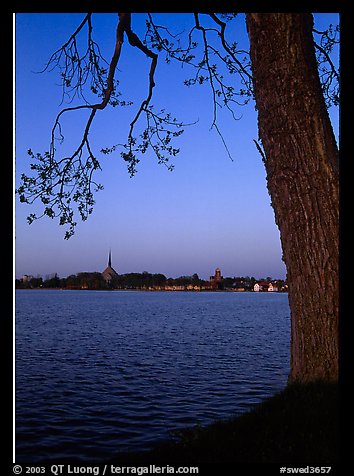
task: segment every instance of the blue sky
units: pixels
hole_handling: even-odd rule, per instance
[[[208,278],[219,266],[224,276],[246,276],[284,278],[286,273],[281,257],[280,239],[266,186],[266,176],[261,158],[252,140],[257,138],[257,119],[253,103],[236,111],[241,120],[233,121],[225,111],[220,111],[219,124],[233,159],[228,156],[218,134],[211,127],[213,110],[210,92],[206,85],[187,88],[182,81],[191,76],[187,68],[174,64],[166,65],[161,57],[158,65],[152,103],[159,109],[164,107],[184,123],[198,121],[196,125],[188,127],[174,144],[182,151],[173,161],[175,168],[171,173],[150,154],[139,163],[137,175],[130,179],[125,163],[117,152],[107,156],[100,154],[99,149],[126,141],[130,123],[138,105],[146,95],[148,84],[149,59],[125,42],[116,74],[124,99],[135,101],[130,108],[107,109],[97,114],[89,137],[103,169],[96,178],[105,187],[96,196],[94,212],[85,223],[79,221],[75,235],[64,241],[65,228],[47,217],[28,225],[25,217],[30,213],[40,213],[38,205],[28,206],[15,202],[16,233],[15,277],[25,274],[45,276],[54,272],[63,277],[83,271],[102,271],[107,264],[109,248],[112,250],[112,264],[119,273],[148,271],[154,273],[160,272],[169,277],[198,273],[201,278]],[[84,14],[55,14],[25,13],[16,15],[16,120],[15,125],[16,155],[15,159],[16,187],[22,172],[29,172],[28,148],[39,153],[48,149],[53,121],[61,108],[61,90],[56,72],[39,74],[53,52],[64,43],[80,22]],[[114,45],[116,14],[94,14],[93,21],[96,39],[102,46],[104,56],[110,60]],[[64,121],[65,148],[78,143],[86,115],[74,113]],[[161,24],[164,20],[177,31],[188,27],[192,20],[191,14],[160,14]],[[315,14],[318,29],[337,22],[338,14]],[[247,45],[244,17],[240,15],[235,33],[241,44]],[[132,28],[142,36],[145,16],[134,13]],[[331,107],[330,114],[337,137],[338,133],[338,111]]]

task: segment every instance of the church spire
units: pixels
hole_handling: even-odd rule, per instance
[[[111,267],[111,251],[110,249],[109,254],[108,267]]]

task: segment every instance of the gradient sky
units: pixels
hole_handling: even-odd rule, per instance
[[[107,109],[98,113],[90,133],[91,144],[101,163],[102,171],[98,173],[97,180],[104,185],[104,190],[98,193],[93,213],[85,223],[78,220],[75,236],[64,241],[65,228],[47,217],[28,225],[26,218],[29,213],[39,213],[40,207],[15,203],[16,235],[15,277],[27,274],[44,276],[55,273],[63,277],[83,271],[101,271],[107,266],[108,252],[112,249],[112,265],[119,273],[140,272],[162,273],[169,277],[197,274],[206,280],[219,266],[224,276],[244,276],[285,278],[286,270],[281,258],[280,238],[266,186],[265,170],[260,156],[253,142],[257,137],[257,118],[253,103],[236,111],[241,119],[234,122],[226,112],[221,111],[219,124],[233,159],[229,157],[218,134],[211,128],[213,108],[210,91],[206,85],[187,88],[182,81],[191,76],[188,68],[173,64],[167,65],[159,58],[152,103],[157,110],[164,107],[182,122],[199,122],[187,128],[174,144],[181,152],[173,161],[175,168],[171,173],[150,154],[139,163],[137,176],[130,178],[119,152],[106,156],[97,152],[102,148],[126,141],[130,122],[147,91],[148,83],[149,59],[125,42],[116,74],[124,99],[135,101],[130,108]],[[21,173],[28,173],[30,160],[26,151],[43,152],[48,149],[53,121],[61,107],[61,90],[56,72],[39,74],[53,52],[64,43],[81,21],[85,14],[58,14],[24,13],[16,15],[16,111],[15,133],[16,147],[15,170],[17,187]],[[94,14],[93,22],[96,39],[102,46],[103,55],[109,60],[113,51],[117,18],[115,14]],[[64,122],[65,148],[78,142],[86,114],[75,113]],[[160,23],[167,22],[176,31],[187,29],[193,19],[191,14],[159,14]],[[338,21],[338,14],[315,14],[316,27],[320,29]],[[247,45],[244,16],[240,14],[235,32],[241,45]],[[144,29],[145,15],[134,13],[132,27],[140,37]],[[335,132],[338,138],[338,111],[332,107],[330,113]]]

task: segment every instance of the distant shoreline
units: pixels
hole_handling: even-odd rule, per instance
[[[100,291],[115,292],[124,291],[135,292],[133,291],[144,292],[179,293],[183,292],[190,293],[241,293],[272,294],[286,294],[289,292],[287,290],[283,291],[264,291],[244,290],[222,289],[208,289],[198,290],[178,289],[174,290],[170,289],[167,290],[163,289],[142,289],[138,288],[130,289],[127,288],[123,289],[97,289],[75,288],[48,288],[44,287],[34,288],[27,287],[29,288],[15,288],[15,291],[29,290],[32,291],[45,291],[43,290],[52,291],[56,290],[67,291],[91,291],[95,292]]]

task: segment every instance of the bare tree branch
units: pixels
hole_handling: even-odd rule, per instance
[[[132,118],[127,134],[127,142],[100,149],[102,154],[108,154],[119,148],[121,157],[126,161],[131,177],[136,173],[140,156],[151,150],[159,163],[172,170],[170,159],[178,154],[179,149],[172,145],[172,140],[183,134],[183,127],[189,125],[178,121],[163,109],[157,112],[151,104],[155,85],[155,73],[160,51],[166,54],[165,60],[168,64],[172,59],[193,68],[194,77],[185,80],[184,84],[188,86],[207,83],[211,90],[213,109],[212,125],[221,139],[228,156],[232,158],[218,123],[218,111],[224,106],[237,121],[234,108],[246,104],[253,95],[250,59],[249,52],[238,48],[236,41],[230,44],[226,37],[228,22],[235,18],[237,14],[223,14],[207,13],[202,17],[200,13],[193,13],[194,22],[188,30],[173,35],[166,26],[156,25],[151,13],[147,14],[146,31],[143,41],[131,28],[131,13],[118,13],[114,49],[110,62],[105,59],[93,37],[92,13],[87,13],[67,41],[51,55],[42,72],[58,69],[62,82],[62,102],[70,103],[78,99],[81,104],[63,107],[56,116],[51,131],[49,150],[41,154],[34,154],[30,148],[27,154],[35,161],[31,165],[34,176],[21,175],[21,184],[17,191],[21,202],[32,204],[39,199],[45,207],[41,216],[60,217],[60,225],[70,225],[65,239],[73,235],[76,224],[72,205],[75,203],[83,221],[93,210],[93,193],[104,188],[94,180],[94,172],[102,168],[89,142],[90,131],[97,112],[105,109],[109,105],[113,107],[131,105],[130,101],[122,101],[115,75],[126,35],[129,45],[139,50],[150,59],[147,92]],[[331,58],[332,48],[339,43],[338,37],[339,29],[331,26],[324,32],[313,30],[316,35],[320,35],[320,43],[314,42],[318,52],[317,57],[322,87],[328,105],[339,101],[339,75]],[[64,142],[64,133],[61,122],[64,116],[73,114],[88,109],[88,116],[85,121],[79,141],[72,153],[59,158],[56,146]],[[223,70],[235,77],[239,80],[228,83],[223,74]],[[30,223],[39,217],[32,213],[27,217]],[[87,36],[84,46],[80,36],[86,31]],[[194,38],[201,34],[200,45]],[[265,160],[259,145],[255,140],[257,148]]]
[[[93,172],[102,168],[94,154],[89,141],[89,133],[97,112],[106,108],[109,103],[111,106],[131,104],[124,101],[118,101],[117,82],[114,78],[121,53],[125,34],[130,45],[137,48],[151,59],[148,92],[146,97],[141,103],[130,125],[127,144],[120,144],[100,151],[104,153],[112,152],[118,146],[122,147],[121,155],[128,163],[129,175],[134,175],[138,161],[137,154],[145,153],[149,147],[154,151],[159,163],[166,165],[170,169],[174,168],[169,163],[169,156],[174,156],[180,151],[170,145],[171,137],[178,137],[183,131],[181,124],[162,111],[158,114],[152,111],[151,101],[155,82],[154,78],[158,55],[147,47],[131,29],[131,13],[119,13],[114,51],[112,55],[108,70],[101,67],[102,60],[108,65],[101,53],[100,49],[93,39],[92,17],[89,12],[66,42],[52,54],[43,71],[58,68],[62,79],[62,103],[65,97],[71,102],[76,96],[86,103],[62,108],[55,118],[51,133],[49,151],[42,154],[34,154],[30,148],[27,154],[37,162],[31,164],[31,169],[37,172],[37,177],[21,176],[22,183],[17,191],[21,202],[30,203],[40,199],[45,206],[44,211],[41,216],[46,215],[52,218],[60,216],[60,224],[70,225],[65,238],[73,235],[76,224],[71,203],[75,202],[82,219],[86,220],[94,205],[92,185],[96,192],[104,187],[93,180]],[[61,122],[64,115],[73,113],[85,109],[90,110],[89,115],[85,123],[80,141],[72,154],[57,159],[56,142],[63,143],[64,137]],[[140,137],[141,142],[137,144],[137,139],[133,136],[135,127],[143,113],[146,117],[147,127]],[[78,47],[78,36],[87,26],[87,48],[82,54]],[[89,80],[92,93],[101,97],[101,101],[88,102],[83,87]],[[38,218],[35,214],[31,213],[28,218],[29,223]]]
[[[225,37],[226,23],[222,21],[217,17],[215,13],[208,14],[221,28],[220,33],[218,30],[218,33],[225,51],[229,54],[239,69],[238,71],[243,79],[243,75],[248,78],[248,85],[251,89],[252,81],[252,76],[238,59],[226,41]],[[243,52],[248,53],[249,52]]]
[[[320,31],[314,28],[313,29],[313,33],[319,36],[319,41],[314,40],[314,44],[317,51],[317,55],[318,68],[323,92],[327,107],[330,107],[332,104],[339,105],[340,84],[340,78],[339,71],[332,60],[331,55],[333,48],[339,45],[339,26],[333,28],[333,25],[329,25],[328,29],[324,31]]]
[[[153,89],[155,86],[154,75],[157,65],[158,55],[146,47],[141,41],[138,37],[131,29],[131,19],[130,14],[127,20],[126,30],[125,30],[130,44],[135,47],[136,47],[144,53],[151,59],[151,63],[149,75],[149,83],[148,94],[145,100],[143,100],[137,113],[130,125],[130,129],[128,137],[129,143],[133,137],[133,129],[141,114],[149,105],[152,97]]]

